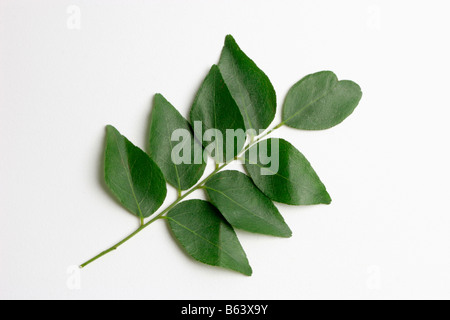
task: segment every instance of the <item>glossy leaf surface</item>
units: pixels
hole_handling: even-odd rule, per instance
[[[154,103],[150,121],[149,140],[149,144],[148,148],[150,157],[156,162],[163,172],[166,179],[170,184],[179,190],[186,190],[193,186],[201,177],[205,169],[206,165],[202,155],[202,148],[199,142],[194,139],[193,133],[189,124],[175,108],[161,95],[157,94],[154,98]],[[181,148],[181,152],[176,150]]]
[[[307,159],[292,145],[288,142],[282,139],[271,138],[263,141],[254,146],[245,153],[245,168],[257,187],[272,200],[283,203],[294,205],[303,205],[326,204],[331,203],[331,198],[323,184]],[[262,155],[270,155],[273,161],[269,163],[263,159]]]
[[[219,210],[229,223],[234,227],[252,232],[282,237],[289,237],[293,234],[272,201],[259,190],[248,176],[238,171],[223,171],[216,174],[206,183],[205,188],[211,201]]]
[[[153,213],[161,206],[166,196],[166,183],[163,174],[155,162],[143,151],[134,145],[117,131],[113,126],[107,126],[107,133],[104,168],[104,176],[106,184],[108,187],[125,208],[138,217],[143,218],[150,216]]]
[[[193,126],[195,135],[199,140],[203,141],[203,145],[209,150],[210,147],[214,147],[213,155],[217,163],[225,162],[230,159],[236,156],[243,147],[246,138],[244,121],[239,109],[229,91],[217,66],[213,66],[199,89],[191,110],[190,117],[191,125]],[[237,133],[238,139],[229,134],[234,132]]]
[[[321,130],[333,127],[345,120],[354,110],[362,97],[362,93],[360,87],[354,82],[347,80],[338,81],[338,79],[334,73],[330,71],[324,71],[306,76],[293,86],[289,91],[286,97],[282,112],[282,117],[284,124],[294,128],[308,130]]]
[[[229,89],[240,110],[245,122],[246,129],[253,129],[257,130],[266,129],[274,119],[276,111],[276,93],[269,79],[266,75],[240,48],[232,36],[228,35],[225,40],[224,48],[223,48],[218,66]]]
[[[190,256],[203,263],[221,267],[237,271],[246,275],[252,275],[252,270],[249,264],[245,253],[232,227],[223,217],[220,213],[213,205],[206,201],[200,200],[190,200],[180,203],[167,213],[166,218],[175,237]]]

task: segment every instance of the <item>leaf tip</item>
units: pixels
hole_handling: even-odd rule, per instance
[[[154,108],[158,108],[163,104],[167,104],[168,102],[166,98],[160,93],[155,93],[154,97],[153,98]]]
[[[283,227],[275,234],[272,235],[282,238],[291,238],[293,234],[292,231],[288,225],[284,222]]]
[[[326,190],[323,195],[322,205],[323,204],[330,205],[332,203],[332,199],[328,192]]]
[[[119,132],[114,126],[110,125],[106,125],[105,128],[105,129],[107,136],[111,135],[112,134],[120,134]]]
[[[220,72],[219,68],[217,64],[213,64],[211,68],[211,71],[214,72]]]
[[[291,238],[293,234],[291,230],[289,228],[288,231],[281,237],[286,238]]]
[[[225,44],[229,43],[230,42],[235,42],[235,41],[234,37],[230,34],[228,34],[227,36],[226,34],[225,40]]]
[[[241,271],[241,273],[245,275],[250,277],[251,275],[252,277],[253,271],[250,265],[249,264],[247,269],[246,267],[246,269]]]

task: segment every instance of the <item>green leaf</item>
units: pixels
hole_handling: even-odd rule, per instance
[[[170,184],[179,190],[186,190],[190,188],[201,178],[206,166],[202,153],[203,149],[199,143],[194,137],[188,121],[184,119],[178,111],[160,94],[156,94],[154,98],[154,103],[150,121],[149,138],[149,146],[148,148],[150,157],[156,162],[163,172],[166,179]],[[183,135],[178,137],[172,137],[178,132]],[[177,151],[181,145],[181,150]],[[171,141],[175,138],[177,141]],[[174,160],[173,156],[178,158]],[[180,143],[177,139],[181,139]]]
[[[218,67],[214,65],[206,77],[197,94],[190,113],[190,117],[191,123],[194,129],[195,136],[202,141],[204,146],[212,155],[215,159],[217,163],[225,162],[235,157],[244,146],[246,137],[244,121],[239,109],[229,91],[223,79]],[[237,139],[229,134],[233,132],[237,134]],[[208,133],[214,135],[207,139]],[[214,148],[214,152],[210,151]]]
[[[261,69],[241,50],[232,36],[228,35],[225,40],[225,42],[218,65],[225,81],[244,118],[246,129],[263,130],[267,128],[274,119],[276,111],[276,93],[269,79]]]
[[[212,204],[217,207],[224,217],[233,227],[257,233],[283,237],[289,237],[293,234],[272,201],[259,190],[248,176],[238,171],[223,171],[216,174],[206,183],[205,188]]]
[[[234,270],[249,276],[253,273],[249,264],[245,253],[233,229],[216,208],[208,202],[200,200],[189,200],[176,205],[166,216],[171,230],[176,238],[189,255],[202,263]]]
[[[346,80],[339,81],[334,73],[330,71],[324,71],[306,76],[293,86],[288,93],[283,108],[282,115],[283,123],[294,128],[308,130],[321,130],[330,128],[337,125],[347,118],[354,110],[358,104],[362,96],[361,89],[356,83]]]
[[[272,138],[263,141],[252,147],[246,152],[244,165],[248,173],[258,188],[271,199],[278,202],[294,205],[302,205],[327,204],[331,203],[331,199],[325,187],[308,161],[297,149],[288,142],[282,139],[276,139]],[[271,159],[269,162],[266,158],[266,156]]]
[[[157,165],[150,158],[146,153],[134,145],[117,131],[113,126],[107,126],[107,137],[105,155],[105,181],[107,186],[127,210],[140,218],[144,218],[149,216],[157,210],[162,204],[166,196],[166,185],[163,174]]]

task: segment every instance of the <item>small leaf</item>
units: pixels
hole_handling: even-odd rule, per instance
[[[249,264],[245,253],[233,229],[230,225],[221,215],[215,207],[208,202],[200,200],[189,200],[176,205],[166,216],[171,230],[176,238],[184,248],[189,255],[202,263],[234,270],[249,276],[253,273]]]
[[[166,196],[166,185],[163,174],[157,165],[150,158],[146,153],[134,145],[117,131],[113,126],[107,126],[107,138],[105,156],[105,180],[106,184],[119,201],[132,213],[141,218],[149,217],[153,213],[161,206]]]
[[[195,136],[201,141],[207,150],[214,149],[213,155],[217,163],[225,162],[235,157],[244,146],[246,137],[244,121],[239,109],[229,91],[223,79],[218,67],[214,65],[206,77],[197,94],[190,113],[190,117],[191,123],[194,129]],[[209,139],[204,138],[209,134],[212,134],[215,138],[209,137]],[[229,134],[234,132],[237,136],[237,139]]]
[[[294,128],[308,130],[321,130],[330,128],[337,125],[347,118],[354,110],[362,97],[362,93],[360,87],[356,83],[346,80],[339,81],[334,73],[329,71],[324,71],[306,76],[293,86],[288,93],[283,108],[282,115],[283,123]]]
[[[173,106],[161,95],[157,94],[154,98],[154,104],[150,120],[149,141],[149,156],[156,162],[163,172],[166,179],[169,183],[179,190],[186,190],[192,187],[201,177],[205,169],[206,164],[203,158],[203,150],[201,145],[194,137],[189,124]],[[182,149],[182,159],[173,159],[173,156],[179,156],[179,153],[175,153],[176,149],[181,145]],[[182,142],[172,141],[172,135],[178,132],[184,135],[175,137],[176,139],[181,138]]]
[[[217,207],[224,217],[233,227],[257,233],[283,237],[289,237],[293,234],[272,201],[259,190],[248,176],[238,171],[223,171],[216,174],[206,183],[205,187],[212,204]]]
[[[288,142],[282,139],[276,139],[272,138],[263,141],[252,147],[246,152],[244,165],[248,173],[258,188],[271,199],[278,202],[294,205],[302,205],[327,204],[331,203],[331,199],[325,187],[308,161],[297,149]],[[266,155],[270,160],[265,159]]]
[[[276,93],[269,79],[264,73],[239,47],[232,36],[228,35],[225,40],[224,48],[223,48],[218,66],[229,89],[240,110],[245,122],[246,129],[263,130],[267,128],[274,119],[276,111]]]

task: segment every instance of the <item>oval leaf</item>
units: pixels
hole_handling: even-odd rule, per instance
[[[354,110],[358,104],[362,96],[361,88],[355,83],[347,80],[339,81],[334,73],[330,71],[324,71],[306,76],[293,86],[288,93],[283,108],[282,115],[283,123],[294,128],[308,130],[321,130],[330,128],[340,123],[348,117]]]
[[[288,142],[282,139],[276,139],[272,138],[267,140],[262,141],[248,150],[245,155],[245,168],[257,187],[272,200],[283,203],[294,205],[302,205],[327,204],[331,203],[331,199],[325,187],[308,161],[297,149]]]
[[[154,103],[150,121],[149,138],[149,146],[148,148],[150,157],[156,162],[163,172],[166,179],[170,184],[179,190],[186,190],[192,187],[201,177],[205,169],[206,164],[203,158],[203,151],[202,147],[194,137],[189,124],[173,106],[161,95],[157,94],[154,98]]]
[[[162,204],[166,196],[166,185],[163,174],[157,165],[150,158],[146,153],[134,145],[127,139],[123,136],[112,126],[107,126],[107,140],[106,142],[104,176],[106,184],[119,201],[132,213],[140,218],[144,218],[149,216],[157,210]]]
[[[190,119],[194,129],[195,136],[201,141],[205,147],[214,157],[217,163],[225,162],[235,157],[244,146],[246,137],[244,121],[239,109],[231,95],[227,87],[217,66],[213,66],[201,86],[194,101],[190,114]]]
[[[217,207],[228,222],[234,227],[252,232],[282,237],[289,237],[293,234],[272,201],[259,190],[248,176],[238,171],[223,171],[214,175],[204,186],[210,199],[212,204]]]
[[[223,48],[218,66],[228,87],[230,92],[237,104],[244,118],[246,129],[263,130],[267,128],[274,119],[276,111],[276,93],[269,79],[265,74],[240,48],[232,36],[228,35],[225,40],[224,48]]]
[[[200,200],[190,200],[181,203],[176,206],[167,214],[166,218],[175,237],[190,256],[199,261],[206,264],[217,266],[237,271],[246,275],[252,275],[252,270],[249,264],[245,253],[233,229],[230,225],[221,215],[215,207],[208,202]]]

